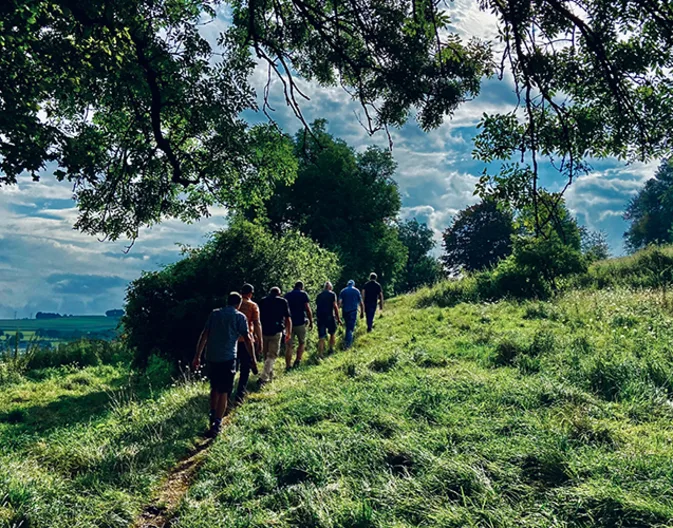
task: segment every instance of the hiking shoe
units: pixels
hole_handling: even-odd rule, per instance
[[[295,369],[299,367],[301,363],[300,360],[295,360],[295,361],[292,366],[293,369]]]
[[[208,436],[210,438],[215,438],[220,434],[221,430],[221,420],[215,420],[209,431]]]

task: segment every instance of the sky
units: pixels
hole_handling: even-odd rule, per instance
[[[127,284],[145,271],[153,271],[180,258],[180,244],[195,246],[204,242],[209,234],[226,226],[226,212],[220,208],[212,209],[211,216],[189,226],[173,219],[143,230],[131,250],[126,252],[128,241],[105,242],[72,230],[77,214],[70,186],[49,176],[49,166],[40,182],[35,183],[28,177],[21,178],[18,185],[0,188],[0,318],[31,317],[38,311],[53,311],[70,314],[102,314],[107,310],[122,307]],[[485,113],[511,111],[517,103],[512,85],[508,81],[486,80],[478,98],[461,106],[452,118],[430,133],[422,132],[413,119],[399,130],[392,130],[393,155],[398,164],[396,178],[402,198],[401,218],[415,218],[428,224],[435,232],[439,250],[440,235],[458,211],[478,201],[472,193],[484,166],[471,157],[472,143],[480,117]],[[593,161],[591,173],[578,179],[566,193],[567,204],[583,226],[606,232],[613,254],[624,253],[622,235],[627,225],[621,217],[629,199],[654,173],[657,163],[628,165],[613,159]],[[370,137],[356,118],[362,111],[340,88],[325,88],[304,82],[301,86],[310,99],[300,104],[306,119],[327,118],[329,132],[361,150],[372,144],[388,147],[388,139],[383,133]],[[488,38],[495,34],[495,21],[471,0],[454,0],[451,10],[453,29],[462,35]],[[282,101],[282,93],[277,82],[272,85],[274,119],[286,132],[294,133],[301,125]],[[227,13],[221,10],[217,19],[203,28],[204,35],[213,43],[227,23]],[[260,66],[253,74],[253,85],[261,90],[266,80],[266,70]],[[545,186],[554,191],[562,182],[550,170],[544,174]],[[250,112],[244,117],[252,122],[259,122],[264,117]]]

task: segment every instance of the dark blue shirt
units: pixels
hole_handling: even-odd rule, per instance
[[[320,320],[327,320],[334,317],[334,305],[337,301],[336,294],[332,291],[328,290],[324,290],[316,297],[316,308],[317,318]]]
[[[362,301],[361,294],[359,290],[353,286],[348,286],[340,292],[339,298],[342,304],[343,313],[348,313],[357,310],[359,306]]]
[[[294,289],[285,295],[285,297],[289,306],[293,326],[300,326],[305,324],[307,320],[306,317],[306,310],[305,305],[310,302],[309,298],[306,292],[302,290]]]

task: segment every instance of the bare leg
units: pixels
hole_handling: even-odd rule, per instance
[[[302,360],[304,351],[305,351],[305,343],[301,343],[300,345],[299,343],[297,350],[297,354],[296,361],[299,362]]]
[[[330,337],[329,346],[331,351],[334,351],[335,349],[336,338],[336,334],[331,334]]]
[[[219,392],[216,396],[215,416],[219,421],[223,418],[225,411],[227,407],[228,399],[228,395],[225,393],[220,394]]]
[[[318,349],[318,357],[320,357],[322,358],[324,354],[325,340],[326,339],[322,338],[320,340],[319,338]]]
[[[285,351],[286,369],[290,369],[292,365],[293,349],[293,339],[286,343]]]

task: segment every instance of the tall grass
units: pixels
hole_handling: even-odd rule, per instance
[[[586,273],[577,274],[557,281],[557,292],[588,288],[599,289],[622,287],[656,289],[664,301],[673,303],[669,291],[673,283],[673,246],[653,246],[626,257],[596,262],[590,265]],[[435,287],[422,289],[417,299],[418,306],[422,308],[430,306],[451,307],[461,303],[476,303],[510,298],[513,299],[548,298],[553,291],[544,285],[539,278],[532,278],[525,274],[517,273],[516,267],[510,262],[504,262],[492,270],[470,273],[459,279],[448,280]]]

